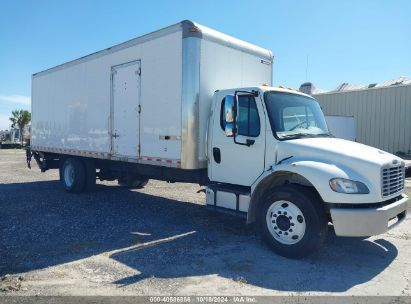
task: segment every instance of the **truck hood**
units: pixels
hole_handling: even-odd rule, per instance
[[[305,138],[299,139],[278,142],[277,162],[288,157],[303,159],[318,160],[332,164],[346,166],[352,169],[365,169],[372,167],[377,167],[379,168],[385,165],[396,163],[400,164],[404,161],[396,156],[378,149],[363,144],[336,138]]]

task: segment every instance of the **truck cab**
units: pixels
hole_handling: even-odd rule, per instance
[[[335,138],[329,131],[320,106],[314,98],[295,90],[262,86],[215,91],[208,128],[207,143],[208,174],[210,182],[206,192],[208,206],[215,209],[230,210],[246,215],[248,224],[256,221],[268,243],[277,253],[291,257],[300,257],[315,249],[325,237],[330,222],[338,236],[362,237],[380,234],[400,223],[406,217],[408,197],[404,193],[404,161],[395,155],[358,143]]]

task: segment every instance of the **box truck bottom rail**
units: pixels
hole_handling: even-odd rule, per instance
[[[195,183],[201,185],[206,185],[210,182],[207,176],[207,169],[197,169],[185,170],[177,168],[117,161],[83,157],[79,157],[63,154],[50,153],[39,151],[32,151],[28,148],[27,158],[27,162],[30,169],[31,158],[34,158],[38,166],[42,172],[51,169],[60,169],[60,174],[63,174],[64,163],[69,159],[74,159],[80,161],[84,167],[88,167],[89,174],[100,180],[135,180],[153,179],[172,182]]]

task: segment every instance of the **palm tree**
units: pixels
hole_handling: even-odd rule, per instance
[[[20,143],[23,144],[23,130],[26,125],[31,121],[31,114],[29,111],[20,109],[22,110],[16,110],[12,111],[12,117],[9,118],[12,123],[11,127],[14,128],[18,128],[20,132]]]

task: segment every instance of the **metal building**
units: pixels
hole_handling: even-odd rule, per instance
[[[326,116],[337,116],[354,117],[355,121],[356,141],[378,148],[391,153],[398,153],[411,154],[411,81],[406,79],[399,83],[394,81],[377,84],[372,84],[368,86],[356,89],[345,89],[353,87],[346,85],[340,85],[336,90],[322,93],[313,92],[313,96],[319,101]],[[307,84],[303,84],[300,89],[307,88]]]

